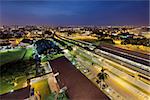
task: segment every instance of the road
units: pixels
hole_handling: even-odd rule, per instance
[[[108,59],[112,59],[111,60],[121,64],[125,64],[123,65],[131,69],[139,72],[148,76],[149,76],[149,61],[150,62],[148,58],[149,58],[149,55],[147,54],[140,53],[131,51],[130,50],[126,50],[116,47],[114,47],[110,45],[106,46],[108,45],[102,45],[105,49],[106,47],[109,49],[108,52],[108,53],[112,53],[113,54],[120,57],[124,57],[126,59],[130,58],[128,59],[131,60],[131,59],[135,61],[136,61],[135,63],[130,61],[130,62],[126,62],[126,60],[117,59],[112,57],[112,56],[106,55],[104,56]],[[70,43],[74,44],[82,48],[84,48],[84,49],[94,53],[96,54],[98,53],[94,51],[96,50],[91,50],[87,47],[86,46],[84,47],[80,44],[76,44],[79,43],[83,43],[75,40],[70,39],[60,36],[56,35],[56,37],[64,41],[66,41]],[[145,63],[146,61],[146,65],[143,65],[139,63],[143,62]],[[101,47],[102,46],[97,47],[100,48],[99,50],[101,50]],[[142,58],[145,61],[141,61]],[[113,50],[112,48],[117,48]],[[118,51],[121,53],[120,55],[118,52]],[[105,51],[107,52],[107,51],[107,50],[103,50]],[[115,53],[112,52],[116,51],[115,52]],[[138,63],[136,64],[135,64],[136,62]],[[139,56],[138,58],[137,55]],[[122,52],[123,50],[123,54]],[[130,53],[130,57],[129,55]],[[148,66],[146,66],[147,64]],[[72,42],[73,41],[75,42]],[[111,47],[109,48],[108,47]],[[110,50],[112,50],[110,51],[109,50]],[[134,58],[135,57],[137,58]]]
[[[126,80],[130,81],[129,82],[123,81],[125,80],[121,78],[121,82],[117,80],[120,80],[120,77],[115,77],[114,75],[110,74],[110,75],[112,79],[113,80],[109,80],[108,83],[110,85],[117,91],[127,99],[127,97],[131,97],[130,96],[132,97],[131,100],[139,100],[141,99],[143,100],[148,97],[144,95],[146,94],[144,94],[139,90],[137,89],[133,86],[132,85],[133,84],[134,85],[135,84],[140,86],[141,83],[141,87],[139,88],[142,88],[142,86],[145,91],[145,87],[146,88],[146,92],[149,87],[148,85],[147,89],[144,85],[144,88],[143,86],[144,84],[140,82],[140,80],[137,81],[136,79],[132,79],[132,80],[129,78],[133,78],[129,75],[128,74],[127,72],[126,75],[125,75],[123,70],[120,71],[123,71],[123,72],[122,74],[120,74],[121,77],[126,78]],[[108,49],[109,52],[113,54],[112,52],[116,52],[115,53],[115,55],[123,57],[127,59],[131,60],[131,59],[136,62],[141,63],[141,60],[145,60],[143,61],[147,63],[146,64],[144,62],[144,65],[148,64],[146,65],[149,65],[149,55],[146,55],[141,53],[138,55],[136,51],[135,53],[131,51],[131,54],[130,51],[125,52],[120,50],[120,48],[116,50],[117,49],[107,48],[109,47],[105,47],[103,48]],[[112,72],[116,73],[116,74],[120,72],[112,70]],[[90,55],[85,55],[88,57],[86,58],[90,58],[92,59]],[[83,47],[78,45],[76,45],[85,49],[85,47]],[[86,53],[80,52],[81,54],[85,54]],[[117,82],[118,85],[114,84]],[[95,53],[93,50],[92,53]],[[125,62],[124,60],[123,67]],[[85,63],[83,65],[87,66],[85,64]],[[131,84],[130,85],[130,82],[133,83]],[[86,50],[91,51],[87,49],[86,49]],[[130,58],[125,57],[127,56]],[[86,61],[84,60],[83,60],[84,62]],[[127,65],[130,66],[132,65]],[[137,66],[132,66],[135,67]],[[65,40],[64,38],[63,40]],[[101,49],[100,47],[99,49]],[[120,65],[122,65],[121,63]],[[106,66],[108,67],[110,66]],[[109,69],[111,68],[107,68]]]
[[[106,69],[110,70],[106,72],[109,74],[109,79],[107,81],[109,85],[110,86],[114,89],[125,98],[130,97],[129,99],[132,100],[141,100],[142,97],[143,99],[144,100],[145,96],[144,98],[144,93],[143,96],[139,96],[142,94],[138,91],[140,90],[135,89],[135,87],[134,87],[129,83],[125,81],[124,80],[124,79],[128,79],[132,81],[134,83],[139,84],[139,86],[145,86],[143,87],[146,91],[149,87],[150,88],[149,86],[145,85],[139,81],[130,76],[131,75],[125,74],[125,73],[118,70],[110,66],[106,65],[104,65],[104,68],[108,68]],[[94,76],[91,77],[94,77],[95,75],[95,78],[99,71],[100,72],[99,68],[101,67],[95,66],[91,66],[90,68],[90,64],[88,60],[87,62],[86,60],[82,58],[83,59],[79,59],[79,55],[78,58],[79,62],[83,63],[82,64],[81,66],[86,68],[84,69],[87,69],[87,67]],[[120,76],[119,77],[119,79],[118,76],[114,75],[114,73]],[[123,77],[123,79],[121,78],[120,77]],[[111,73],[112,71],[113,73],[113,74]],[[82,69],[83,71],[83,68]]]
[[[109,56],[107,54],[103,54],[102,51],[99,50],[95,51],[94,53],[105,58],[108,59],[119,64],[125,66],[125,67],[129,68],[139,73],[138,74],[141,74],[143,76],[144,75],[144,78],[146,74],[146,77],[148,76],[149,78],[150,74],[149,74],[149,70],[147,69],[146,69],[148,66],[144,69],[143,65],[142,67],[140,66],[140,67],[134,64],[134,62],[133,63],[131,62],[131,63],[127,63],[127,60],[122,60],[117,57],[116,58],[111,56]],[[117,59],[116,59],[117,58]]]
[[[145,65],[150,66],[150,55],[137,52],[133,51],[127,50],[120,48],[110,45],[101,45],[97,48],[99,49],[113,54],[126,58],[131,60]]]
[[[101,45],[96,48],[102,50],[103,50],[107,52],[111,53],[124,58],[134,61],[138,63],[143,64],[147,66],[150,66],[150,56],[149,54],[145,54],[138,52],[127,50],[117,47],[110,45]],[[92,51],[89,47],[90,44],[86,42],[86,43],[75,40],[74,40],[64,37],[57,35],[55,36],[60,39],[74,44],[85,49],[89,51]],[[85,46],[85,47],[81,45],[82,44],[86,45]]]
[[[118,82],[117,77],[111,75],[111,73],[107,72],[108,73],[110,77],[109,77],[107,81],[106,79],[106,83],[110,86],[117,92],[126,99],[128,98],[128,100],[140,100],[140,98],[136,95],[134,94],[136,93],[133,93],[127,89],[126,90],[126,86],[128,86],[128,84],[124,85],[126,83],[122,84],[120,83],[122,82]]]

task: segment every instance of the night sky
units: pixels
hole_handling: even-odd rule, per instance
[[[14,24],[21,25],[69,25],[148,25],[149,23],[149,4],[148,0],[147,1],[143,0],[129,1],[131,0],[124,1],[118,0],[120,1],[113,1],[115,0],[108,1],[96,0],[98,1],[86,0],[75,0],[65,1],[61,0],[53,1],[47,0],[43,2],[44,1],[35,1],[37,0],[31,1],[18,1],[14,0],[16,1],[0,1],[0,24],[3,25],[10,25]]]

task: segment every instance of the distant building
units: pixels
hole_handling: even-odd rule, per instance
[[[20,42],[25,43],[27,43],[32,44],[33,42],[33,40],[28,39],[24,39]]]
[[[118,35],[121,39],[133,38],[134,34],[129,34],[128,32],[126,33],[122,33]]]

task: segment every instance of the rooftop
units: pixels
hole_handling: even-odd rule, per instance
[[[64,57],[59,57],[61,58],[58,58],[54,60],[50,61],[50,63],[54,73],[59,72],[59,75],[57,76],[58,82],[60,86],[60,88],[65,87],[63,86],[67,86],[68,90],[68,92],[67,90],[69,96],[71,100],[109,100],[109,98],[102,92],[87,78],[78,70],[74,67],[68,59]]]

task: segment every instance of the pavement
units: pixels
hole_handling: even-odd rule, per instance
[[[65,86],[67,87],[67,91],[68,95],[69,96],[71,100],[109,100],[108,96],[107,96],[101,91],[87,78],[78,70],[74,67],[68,59],[64,57],[59,57],[61,58],[58,58],[52,61],[50,61],[50,64],[52,68],[55,73],[58,72],[59,72],[59,75],[57,77],[58,81],[58,85],[59,84],[61,88]]]
[[[53,73],[51,73],[48,77],[48,83],[52,93],[54,92],[59,93],[60,88],[59,87],[57,83],[56,79]]]

